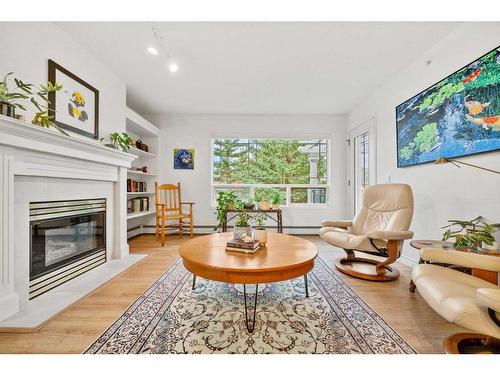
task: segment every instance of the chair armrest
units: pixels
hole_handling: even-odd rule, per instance
[[[332,227],[347,228],[352,226],[352,221],[342,220],[338,221],[332,220],[323,220],[320,224],[324,227]]]
[[[367,237],[371,239],[386,240],[401,240],[410,239],[414,236],[412,231],[372,231],[367,234]]]
[[[478,303],[482,305],[492,309],[500,313],[500,289],[486,288],[480,288],[476,290],[476,299]]]
[[[464,267],[473,268],[497,272],[500,272],[500,257],[455,250],[449,250],[438,248],[425,247],[420,250],[420,256],[422,260],[441,263],[458,265]]]
[[[194,205],[196,203],[194,202],[182,202],[179,204],[183,205],[182,204],[190,205]]]

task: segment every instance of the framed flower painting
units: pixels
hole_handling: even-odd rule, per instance
[[[63,85],[60,91],[49,93],[49,110],[51,115],[54,116],[54,122],[63,129],[91,138],[98,139],[99,97],[99,91],[95,88],[52,60],[49,60],[49,72],[48,77],[50,82]]]

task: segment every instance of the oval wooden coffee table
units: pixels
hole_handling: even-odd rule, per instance
[[[196,276],[215,281],[238,284],[243,284],[244,291],[245,321],[248,331],[252,333],[255,327],[258,289],[258,283],[268,283],[289,280],[297,277],[304,276],[306,297],[308,297],[307,273],[312,270],[317,253],[315,245],[308,241],[295,236],[273,233],[268,233],[268,242],[256,254],[247,254],[225,251],[227,241],[232,238],[233,233],[217,233],[217,234],[202,236],[185,242],[180,248],[180,252],[185,268],[193,273],[193,289],[195,288]],[[248,315],[246,284],[256,284],[253,312],[253,320],[249,322]]]

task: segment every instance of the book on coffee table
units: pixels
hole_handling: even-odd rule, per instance
[[[229,241],[228,241],[226,245],[226,251],[231,251],[243,253],[254,253],[258,251],[260,246],[259,242],[256,240],[251,241],[253,242],[245,242],[242,240],[237,240],[233,239]]]

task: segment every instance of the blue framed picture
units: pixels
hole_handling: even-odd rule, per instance
[[[174,149],[174,169],[194,170],[194,156],[195,150],[193,149],[185,149],[182,148],[178,149]]]
[[[466,66],[396,107],[398,167],[403,167],[432,162],[440,157],[453,158],[469,155],[500,150],[500,48],[498,47]]]

